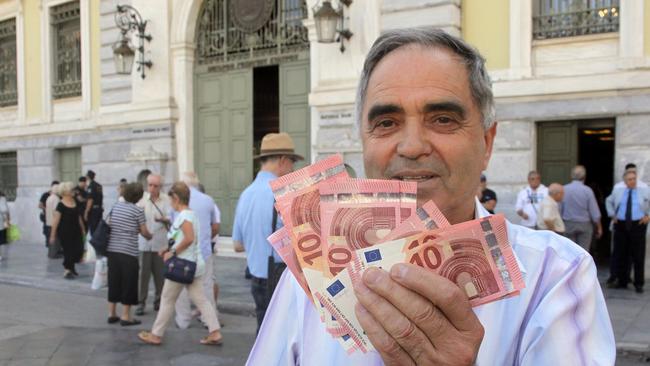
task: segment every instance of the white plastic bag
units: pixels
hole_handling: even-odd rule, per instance
[[[82,263],[92,263],[97,261],[97,258],[96,253],[92,245],[90,245],[88,241],[87,239],[85,246],[85,250],[84,255],[82,259]]]
[[[95,272],[93,280],[91,285],[91,289],[98,290],[102,288],[107,286],[107,275],[108,271],[107,258],[103,256],[101,259],[97,259],[95,263]]]

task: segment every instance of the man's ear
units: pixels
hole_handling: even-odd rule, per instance
[[[495,139],[497,131],[498,122],[495,121],[491,127],[485,131],[484,137],[485,147],[485,152],[483,170],[486,170],[488,166],[492,153]]]

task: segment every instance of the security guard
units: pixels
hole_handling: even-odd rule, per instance
[[[88,170],[86,177],[90,182],[87,189],[88,197],[86,204],[86,209],[84,215],[84,219],[88,224],[88,230],[92,236],[92,234],[102,218],[103,210],[103,186],[95,181],[95,172]]]

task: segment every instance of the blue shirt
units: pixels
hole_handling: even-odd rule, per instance
[[[267,239],[272,233],[272,224],[275,200],[269,182],[277,178],[273,173],[266,171],[260,171],[251,185],[246,188],[239,197],[235,214],[232,240],[241,242],[245,248],[249,270],[252,275],[259,278],[268,278],[268,257],[273,255],[276,262],[281,262],[281,258],[273,250]],[[284,225],[278,215],[276,230]]]
[[[472,308],[486,331],[476,361],[476,365],[614,365],[616,350],[612,327],[592,257],[576,244],[565,238],[549,231],[536,231],[507,222],[508,235],[526,285],[520,295]],[[246,365],[384,365],[376,350],[364,354],[358,351],[348,355],[341,345],[327,333],[314,306],[289,271],[285,271],[272,298],[255,344]],[[482,206],[477,208],[481,218],[489,214]]]
[[[217,223],[214,207],[215,204],[213,199],[209,196],[201,192],[194,187],[190,187],[190,196],[189,207],[195,214],[198,220],[198,243],[203,259],[206,260],[212,255],[212,225]]]
[[[565,193],[562,203],[562,219],[566,221],[583,222],[600,222],[601,214],[592,189],[584,184],[582,181],[574,180],[570,183],[565,185],[564,188]]]
[[[639,220],[643,218],[644,214],[639,203],[638,194],[636,189],[632,189],[632,220],[635,221]],[[621,201],[617,210],[617,219],[620,221],[626,221],[625,215],[627,206],[628,197],[630,189],[626,188],[622,196]]]

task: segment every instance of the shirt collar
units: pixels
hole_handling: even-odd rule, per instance
[[[513,230],[510,230],[512,224],[506,219],[506,223],[508,235],[508,239],[512,248],[512,253],[516,260],[521,273],[528,273],[522,262],[519,258],[516,251],[514,249],[515,245],[514,241],[515,239],[512,234],[514,234]],[[483,218],[491,215],[483,206],[475,196],[475,219],[479,218]]]
[[[260,170],[257,175],[256,179],[269,179],[267,180],[275,179],[278,177],[270,171]]]

